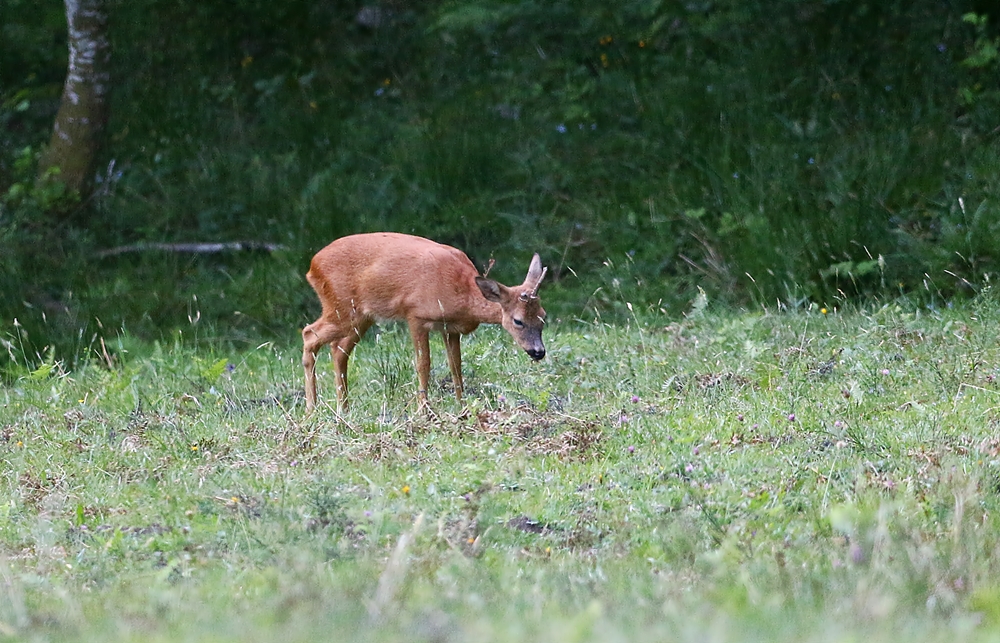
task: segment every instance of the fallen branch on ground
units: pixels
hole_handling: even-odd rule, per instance
[[[181,253],[191,253],[206,254],[233,251],[265,250],[269,252],[273,252],[284,249],[283,245],[266,242],[252,241],[237,241],[235,242],[186,243],[145,242],[120,246],[99,251],[94,255],[98,258],[104,258],[121,254],[154,251]]]

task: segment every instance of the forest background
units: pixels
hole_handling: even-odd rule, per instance
[[[479,267],[496,258],[495,277],[516,282],[536,250],[549,266],[545,305],[561,317],[613,315],[631,305],[674,311],[698,292],[738,305],[828,306],[856,298],[903,296],[934,307],[983,287],[1000,269],[1000,14],[990,0],[893,0],[548,1],[374,2],[234,0],[86,0],[103,11],[109,47],[107,106],[95,161],[81,190],[66,189],[44,161],[67,73],[67,15],[60,0],[1,0],[0,5],[0,295],[0,364],[54,353],[71,362],[93,351],[104,332],[153,338],[198,321],[206,335],[232,342],[297,341],[297,332],[319,308],[303,277],[310,255],[336,237],[361,231],[394,230],[422,235],[463,248]],[[170,252],[141,243],[252,241],[254,250],[205,254]]]

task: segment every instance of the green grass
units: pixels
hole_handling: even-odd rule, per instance
[[[998,510],[1000,506],[1000,332],[995,298],[987,292],[962,309],[927,310],[896,303],[853,311],[729,312],[698,305],[683,320],[639,310],[626,325],[566,319],[551,324],[546,361],[533,365],[498,328],[483,328],[465,342],[466,406],[450,398],[442,346],[434,343],[433,416],[417,415],[410,349],[404,328],[389,327],[362,342],[351,365],[353,412],[339,419],[333,410],[329,359],[321,361],[321,408],[304,418],[298,348],[267,346],[230,351],[224,343],[149,344],[106,336],[107,353],[65,373],[59,363],[25,365],[0,393],[0,640],[282,640],[461,641],[952,640],[989,639],[1000,617]]]

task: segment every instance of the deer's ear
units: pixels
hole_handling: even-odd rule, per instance
[[[542,266],[540,256],[535,252],[530,263],[528,272],[527,279],[532,280],[539,279],[542,272]]]
[[[503,297],[505,288],[500,284],[493,280],[478,276],[475,278],[476,283],[484,297],[488,300],[499,303]]]
[[[530,293],[537,294],[537,290],[547,271],[542,265],[538,253],[534,254],[530,264],[529,269],[523,284]]]

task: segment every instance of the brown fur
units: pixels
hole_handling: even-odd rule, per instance
[[[430,366],[427,334],[433,329],[443,333],[457,398],[462,399],[460,336],[472,332],[482,323],[501,324],[534,360],[545,356],[541,333],[545,315],[537,296],[538,285],[546,274],[536,253],[525,281],[521,286],[508,287],[480,276],[469,258],[460,250],[419,237],[396,233],[372,233],[349,236],[334,241],[315,255],[306,277],[322,303],[322,316],[303,330],[303,365],[305,372],[307,411],[316,405],[315,355],[322,346],[330,343],[334,361],[338,406],[342,411],[347,409],[347,364],[351,352],[373,323],[378,320],[406,320],[416,352],[416,367],[419,383],[418,396],[421,406],[425,405]]]

